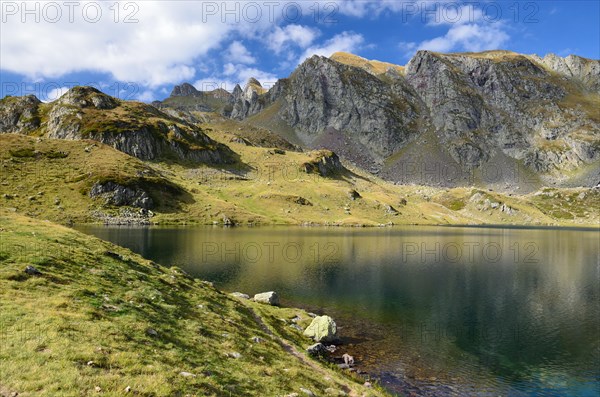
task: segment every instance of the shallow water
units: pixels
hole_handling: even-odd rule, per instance
[[[82,227],[83,231],[124,246],[162,264],[179,266],[195,276],[212,281],[221,289],[252,294],[267,290],[277,290],[285,303],[332,315],[338,323],[345,342],[344,349],[355,356],[359,368],[378,378],[390,391],[421,396],[600,396],[600,231],[594,230],[510,228],[411,227],[371,229],[272,227],[226,229],[217,227],[159,228]]]

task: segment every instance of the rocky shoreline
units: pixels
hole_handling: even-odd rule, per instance
[[[338,327],[333,318],[327,315],[319,315],[296,307],[297,310],[302,310],[311,320],[309,325],[304,328],[299,324],[303,317],[297,315],[289,320],[289,327],[301,332],[304,337],[306,342],[311,341],[312,343],[305,348],[305,353],[317,360],[326,363],[334,365],[339,369],[360,377],[364,380],[363,386],[370,387],[375,383],[372,376],[358,367],[358,364],[353,357],[342,348],[343,344],[343,340],[338,334]],[[242,301],[247,300],[272,306],[280,306],[280,299],[278,294],[274,290],[256,294],[252,298],[247,294],[240,292],[233,292],[229,294],[231,296]]]
[[[356,379],[360,379],[364,386],[369,387],[377,385],[393,395],[397,395],[409,397],[466,397],[478,392],[482,386],[477,384],[477,380],[473,379],[469,380],[455,377],[450,373],[442,374],[432,368],[418,366],[411,369],[409,364],[393,369],[382,366],[379,371],[373,371],[372,364],[366,359],[362,359],[365,352],[353,342],[356,338],[351,333],[340,331],[349,327],[339,327],[331,316],[324,314],[316,314],[303,307],[292,307],[305,313],[311,320],[307,327],[300,326],[301,317],[297,316],[289,320],[287,325],[303,335],[304,339],[303,347],[306,354],[322,363],[332,366]],[[279,295],[272,291],[257,294],[253,296],[240,292],[233,292],[228,295],[243,301],[252,301],[272,306],[281,306]],[[408,362],[414,361],[409,354],[404,358]],[[385,357],[378,357],[377,361],[382,361]]]

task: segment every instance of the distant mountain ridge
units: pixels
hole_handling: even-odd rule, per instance
[[[460,177],[446,182],[437,175],[437,183],[452,185],[467,185],[482,179],[485,168],[501,167],[503,171],[493,184],[516,188],[525,185],[522,174],[533,174],[532,184],[595,185],[600,181],[600,62],[572,55],[562,58],[552,54],[542,57],[503,51],[445,54],[420,50],[405,67],[369,60],[348,53],[337,53],[329,58],[314,56],[306,60],[287,78],[281,79],[267,92],[255,79],[243,89],[237,85],[231,94],[220,99],[221,107],[209,108],[231,118],[269,129],[293,143],[309,148],[327,148],[362,167],[392,181],[425,183],[436,182],[406,174],[406,163],[416,163],[421,169],[449,168],[459,170]],[[174,89],[174,93],[187,92],[183,85]],[[163,102],[167,107],[172,97]]]

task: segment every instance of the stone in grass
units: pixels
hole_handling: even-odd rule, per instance
[[[29,265],[25,268],[24,272],[29,275],[38,276],[42,274],[38,269],[33,266]]]
[[[181,375],[179,376],[188,377],[196,377],[196,375],[189,372],[183,371],[179,373]]]
[[[241,299],[250,299],[249,295],[239,292],[234,292],[230,294],[232,296]]]
[[[291,324],[290,327],[300,332],[303,332],[302,326],[301,328],[298,324],[293,323],[295,324]]]
[[[310,397],[314,397],[315,395],[311,390],[304,388],[300,388],[300,391],[305,395]]]
[[[304,334],[306,336],[313,339],[316,342],[335,342],[338,340],[337,335],[337,327],[335,321],[329,316],[325,315],[323,316],[319,316],[314,318],[309,326],[305,329]]]
[[[158,337],[158,332],[152,328],[148,328],[146,331],[146,334],[151,337]]]
[[[253,299],[255,302],[267,304],[274,306],[278,306],[279,304],[279,298],[277,293],[273,291],[269,291],[269,292],[260,293],[255,295]]]

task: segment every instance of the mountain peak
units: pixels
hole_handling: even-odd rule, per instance
[[[257,86],[262,88],[262,86],[260,82],[256,79],[253,77],[252,77],[248,79],[247,85],[252,85]]]
[[[175,86],[172,91],[170,96],[172,97],[183,96],[193,96],[198,95],[199,91],[192,85],[188,83],[183,83],[183,84]]]
[[[118,100],[106,94],[91,86],[77,86],[72,88],[55,101],[55,103],[65,105],[73,106],[81,108],[94,107],[98,109],[113,109],[117,107],[119,103]]]

